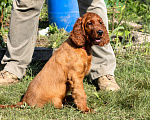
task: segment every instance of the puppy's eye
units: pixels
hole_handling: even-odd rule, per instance
[[[102,22],[99,23],[102,24]]]
[[[87,25],[92,25],[92,22],[88,22]]]

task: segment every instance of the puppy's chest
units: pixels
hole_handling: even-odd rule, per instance
[[[91,54],[87,54],[87,52],[85,50],[81,49],[77,49],[73,51],[67,51],[66,60],[68,61],[66,61],[68,68],[68,72],[71,73],[69,72],[73,73],[71,72],[72,70],[74,74],[76,72],[79,73],[84,73],[85,75],[88,74],[91,66]]]
[[[92,59],[91,55],[89,56],[87,56],[87,60],[85,66],[85,74],[87,75],[89,73],[91,66],[91,57]]]
[[[91,61],[92,57],[90,53],[89,56],[86,52],[82,52],[84,53],[80,56],[80,60],[78,61],[80,61],[82,65],[79,67],[83,68],[81,69],[82,71],[83,73],[84,71],[85,75],[89,73],[91,65]]]

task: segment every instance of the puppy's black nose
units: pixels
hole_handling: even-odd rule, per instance
[[[98,35],[102,35],[103,33],[103,31],[102,30],[98,30],[97,33]]]

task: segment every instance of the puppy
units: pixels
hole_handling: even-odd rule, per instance
[[[25,103],[30,106],[43,107],[44,105],[45,104],[49,102],[53,104],[55,108],[62,108],[62,102],[65,97],[66,96],[68,91],[71,91],[74,102],[79,110],[86,112],[87,112],[91,111],[87,105],[87,101],[86,100],[87,98],[84,90],[83,81],[85,75],[89,72],[91,64],[91,46],[94,45],[104,46],[104,45],[109,43],[109,36],[101,17],[94,13],[89,13],[85,14],[76,21],[68,39],[61,45],[45,65],[41,71],[38,74],[31,82],[21,102],[18,103],[14,105],[0,105],[0,108],[12,107],[20,107]]]

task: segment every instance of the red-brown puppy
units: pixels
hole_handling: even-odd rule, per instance
[[[91,55],[90,51],[92,45],[97,45],[104,46],[104,45],[109,43],[109,36],[107,32],[106,28],[102,20],[97,14],[93,13],[87,13],[82,17],[78,18],[70,34],[70,36],[58,49],[49,60],[43,68],[38,74],[31,82],[22,100],[22,102],[20,102],[14,105],[0,105],[0,108],[12,107],[19,107],[25,103],[30,106],[32,106],[43,107],[47,102],[51,102],[54,106],[56,108],[62,108],[62,101],[65,97],[68,91],[71,90],[74,101],[78,109],[82,111],[87,112],[90,110],[87,106],[86,98],[87,98],[84,90],[83,83],[83,79],[85,75],[89,72],[91,64]]]

